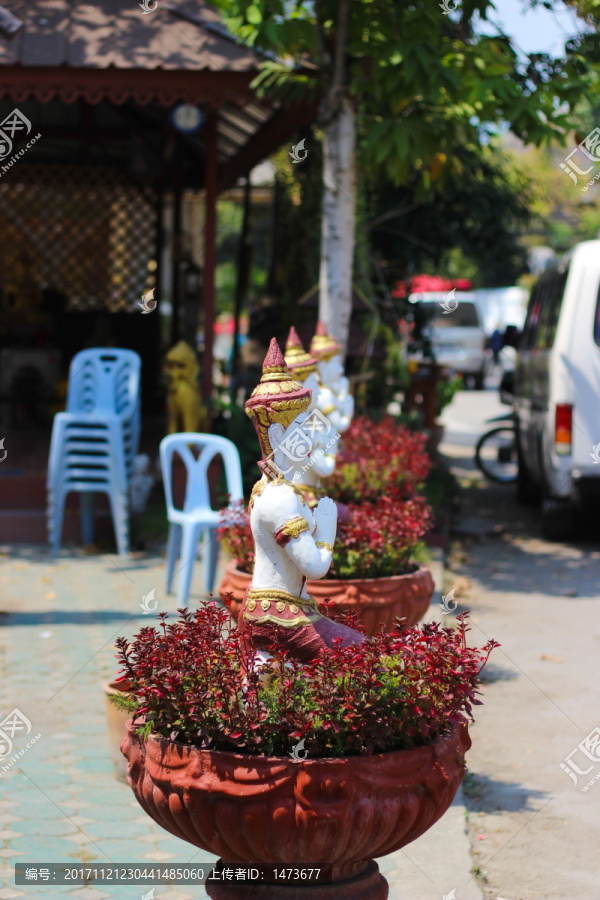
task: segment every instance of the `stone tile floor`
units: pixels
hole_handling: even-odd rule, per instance
[[[216,858],[166,833],[141,810],[128,786],[115,779],[109,753],[103,685],[116,671],[114,640],[120,635],[131,636],[154,616],[143,615],[137,604],[154,587],[160,610],[175,611],[175,598],[165,598],[163,559],[141,556],[122,561],[116,556],[87,556],[82,553],[64,553],[55,561],[43,550],[22,548],[0,558],[0,721],[16,707],[33,725],[28,739],[41,735],[4,773],[2,767],[27,744],[25,739],[15,738],[15,749],[0,765],[0,900],[37,896],[52,900],[69,896],[90,900],[141,898],[149,889],[137,884],[89,887],[32,883],[22,887],[14,884],[15,862],[98,864],[103,862],[158,863],[213,862]],[[184,900],[207,897],[202,886],[155,887],[156,900]]]

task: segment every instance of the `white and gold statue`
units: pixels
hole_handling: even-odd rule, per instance
[[[349,382],[345,375],[340,345],[334,337],[328,333],[323,323],[319,322],[310,346],[310,354],[317,359],[319,376],[322,387],[319,397],[319,408],[322,414],[326,416],[340,434],[346,431],[350,425],[354,412],[354,400],[349,389]]]
[[[301,383],[312,392],[311,402],[308,408],[308,415],[306,427],[307,439],[311,445],[309,449],[310,456],[304,468],[299,474],[297,485],[302,490],[310,505],[314,507],[319,497],[325,493],[321,485],[321,479],[330,476],[335,470],[339,433],[328,418],[320,411],[327,401],[321,398],[323,387],[318,376],[318,364],[316,358],[305,351],[295,329],[292,326],[286,344],[285,360],[292,377]]]
[[[310,659],[321,649],[334,646],[334,638],[341,638],[343,647],[365,640],[361,634],[322,615],[306,589],[306,580],[323,578],[331,564],[337,524],[337,508],[332,500],[323,496],[312,511],[303,494],[295,485],[296,475],[308,461],[309,445],[305,429],[311,400],[311,391],[291,376],[277,342],[273,339],[264,362],[261,381],[246,403],[246,411],[256,427],[262,454],[259,466],[263,472],[261,480],[254,485],[250,501],[250,521],[255,544],[255,564],[251,583],[246,593],[239,616],[239,628],[248,633],[253,649],[267,651],[276,640],[300,659]]]

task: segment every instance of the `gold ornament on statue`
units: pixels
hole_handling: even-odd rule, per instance
[[[318,371],[318,362],[316,358],[305,350],[300,340],[294,327],[291,327],[286,345],[285,361],[292,376],[302,382],[306,381],[309,375]]]
[[[245,411],[255,425],[264,460],[269,460],[273,451],[269,440],[268,431],[270,424],[279,423],[286,429],[299,414],[308,409],[311,399],[311,392],[292,378],[276,340],[273,338],[263,365],[263,372],[260,383],[254,390],[245,405]]]
[[[310,352],[318,361],[330,359],[335,356],[341,354],[341,346],[333,335],[329,334],[323,322],[319,320],[316,331],[311,342],[310,348]]]

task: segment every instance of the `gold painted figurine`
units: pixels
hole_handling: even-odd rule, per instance
[[[199,366],[196,355],[191,346],[184,341],[180,341],[166,354],[165,367],[169,383],[167,399],[167,428],[169,435],[180,431],[189,432],[201,432],[208,431],[209,420],[207,410],[202,404],[198,382]],[[182,427],[178,427],[181,421]]]

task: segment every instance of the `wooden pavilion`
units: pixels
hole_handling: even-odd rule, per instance
[[[216,202],[219,192],[230,187],[314,117],[315,105],[306,102],[288,106],[259,101],[251,87],[261,61],[256,52],[233,41],[223,26],[216,10],[201,0],[151,0],[144,4],[127,0],[4,0],[0,9],[0,348],[0,396],[18,381],[18,359],[26,359],[30,369],[38,354],[47,377],[56,368],[63,378],[70,359],[80,348],[110,340],[138,351],[142,357],[144,404],[151,409],[156,397],[160,364],[160,315],[142,315],[139,306],[142,294],[154,285],[156,301],[171,300],[170,339],[182,336],[182,302],[188,283],[192,285],[204,334],[202,372],[204,398],[211,395],[215,293]],[[200,259],[190,254],[182,228],[182,199],[186,191],[202,192],[204,200],[204,237]]]

